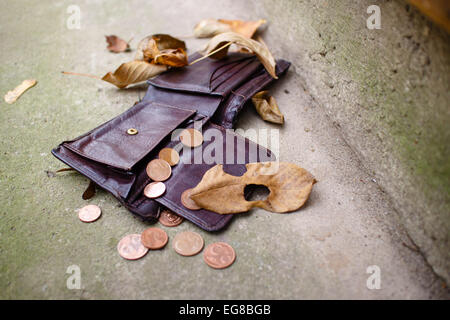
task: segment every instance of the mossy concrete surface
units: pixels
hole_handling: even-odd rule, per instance
[[[254,1],[254,8],[261,16],[269,18],[271,25],[267,31],[270,47],[275,49],[276,55],[283,55],[295,62],[296,71],[303,79],[306,88],[342,133],[346,141],[357,154],[377,182],[389,195],[409,235],[438,274],[450,282],[450,97],[450,35],[435,25],[405,1],[343,1],[265,1],[263,7],[258,1]],[[367,13],[368,6],[378,4],[381,14],[381,29],[368,29],[366,21],[373,12]]]
[[[233,1],[181,1],[159,2],[137,1],[76,1],[81,11],[81,30],[67,29],[68,9],[73,1],[2,1],[0,5],[1,73],[0,88],[3,95],[26,79],[35,78],[39,83],[11,105],[0,102],[0,283],[0,299],[149,299],[206,298],[213,299],[270,298],[274,299],[331,298],[379,299],[384,298],[448,298],[448,292],[443,281],[437,276],[404,230],[390,199],[368,173],[356,150],[346,142],[346,136],[323,111],[331,108],[330,104],[318,103],[308,81],[314,63],[307,67],[296,54],[304,45],[300,38],[314,22],[305,18],[308,9],[324,3],[300,2],[283,5]],[[280,159],[298,164],[313,173],[318,181],[306,206],[295,213],[282,215],[258,210],[237,216],[227,229],[219,233],[206,233],[187,221],[176,228],[161,227],[169,234],[169,244],[164,250],[150,252],[140,261],[126,261],[117,254],[116,245],[122,237],[131,233],[139,233],[149,226],[133,216],[104,190],[87,202],[81,196],[88,184],[87,178],[75,173],[53,173],[64,166],[50,154],[50,150],[64,140],[78,136],[129,108],[146,92],[143,84],[122,91],[101,80],[60,74],[64,70],[101,76],[134,57],[135,51],[115,55],[107,51],[104,35],[115,34],[125,39],[133,38],[131,45],[134,49],[139,39],[153,33],[168,33],[174,36],[189,36],[196,22],[203,18],[256,19],[262,16],[272,22],[264,36],[277,57],[294,60],[292,71],[271,90],[287,120],[282,128],[262,121],[253,109],[246,109],[237,126],[244,129],[280,129]],[[225,270],[213,270],[204,263],[201,254],[193,257],[181,257],[171,248],[173,236],[184,230],[199,231],[207,244],[217,241],[226,241],[236,249],[237,259],[233,266]],[[104,214],[99,220],[90,224],[79,222],[76,210],[89,203],[100,205]],[[381,269],[381,289],[370,290],[367,285],[367,268],[374,265]],[[74,264],[81,269],[81,289],[69,289],[66,282],[70,275],[65,272]],[[191,53],[207,41],[188,38],[186,42]],[[355,22],[347,16],[342,22],[342,34],[350,32],[345,26]],[[292,20],[281,23],[283,14],[292,14]],[[328,94],[347,97],[346,93],[332,90]],[[333,55],[322,56],[319,49],[317,59],[327,59]],[[336,64],[336,72],[345,66]]]

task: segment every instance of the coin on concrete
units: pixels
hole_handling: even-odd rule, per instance
[[[79,210],[78,213],[79,219],[84,222],[92,222],[97,220],[101,215],[101,209],[96,205],[87,205]]]
[[[171,173],[171,167],[169,163],[164,160],[160,159],[155,159],[151,161],[147,164],[146,170],[147,174],[152,180],[157,181],[164,181],[168,179],[170,177]]]
[[[179,154],[175,149],[169,148],[163,148],[159,153],[159,158],[166,161],[170,165],[172,166],[177,165],[180,159]]]
[[[211,267],[217,269],[221,269],[229,267],[234,262],[236,257],[234,249],[226,243],[222,242],[218,242],[208,245],[206,248],[203,255],[204,261]]]
[[[203,239],[198,233],[186,231],[176,235],[173,241],[173,247],[176,252],[181,255],[186,256],[192,256],[198,254],[202,250],[204,243]]]
[[[166,209],[162,210],[159,218],[159,222],[165,226],[169,227],[173,227],[177,226],[182,223],[184,219],[170,210]]]
[[[202,209],[190,198],[190,195],[193,189],[192,188],[184,191],[181,196],[181,201],[183,205],[187,208],[191,210],[198,210]]]
[[[143,257],[149,250],[141,243],[141,234],[129,234],[120,240],[117,247],[120,256],[126,259],[131,260],[136,260]]]
[[[164,247],[167,243],[168,241],[168,237],[165,231],[159,228],[147,228],[141,235],[141,241],[144,246],[150,249],[160,249]]]
[[[202,144],[203,142],[203,137],[201,132],[193,128],[189,128],[183,130],[180,135],[180,140],[183,144],[184,145],[188,147],[196,147]]]
[[[165,192],[166,188],[165,184],[162,182],[151,182],[153,183],[149,183],[144,189],[144,195],[149,198],[153,199],[161,196]]]

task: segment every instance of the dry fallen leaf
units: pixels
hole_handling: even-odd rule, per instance
[[[262,19],[261,19],[257,21],[249,21],[233,20],[229,20],[219,19],[218,21],[225,24],[229,25],[231,29],[231,31],[241,34],[249,38],[252,38],[257,29],[261,26],[266,23],[266,20]]]
[[[214,37],[209,41],[204,50],[205,56],[210,56],[211,58],[220,59],[226,56],[228,51],[229,46],[225,45],[232,43],[247,48],[256,55],[271,76],[276,79],[278,78],[275,71],[276,64],[275,60],[272,55],[268,49],[265,45],[254,40],[248,38],[240,34],[233,32],[226,32],[218,35]],[[221,49],[219,48],[224,47]]]
[[[148,36],[141,40],[138,45],[135,60],[144,60],[150,63],[162,50],[171,49],[182,49],[186,52],[186,46],[184,41],[178,39],[166,34],[156,34],[154,35]]]
[[[316,181],[312,175],[304,169],[294,164],[282,162],[278,163],[272,162],[263,162],[246,164],[247,170],[242,176],[235,176],[228,174],[223,171],[223,165],[216,165],[207,171],[198,185],[192,190],[190,198],[196,202],[200,207],[221,214],[228,214],[245,212],[254,207],[259,207],[269,211],[281,213],[295,211],[305,203],[309,196],[313,185]],[[244,194],[244,190],[247,185],[264,185],[271,191],[266,200],[249,201],[245,200]],[[278,170],[272,169],[278,165]]]
[[[222,33],[233,31],[232,32],[240,33],[246,37],[251,38],[259,27],[267,22],[263,19],[256,21],[249,21],[216,19],[206,19],[199,22],[194,28],[194,36],[198,38],[203,38],[212,37]]]
[[[5,102],[9,104],[11,104],[15,102],[25,91],[34,86],[37,82],[36,80],[32,79],[28,80],[24,80],[22,83],[12,90],[7,92],[7,93],[4,97]]]
[[[112,52],[117,53],[123,52],[129,49],[129,44],[124,40],[114,35],[110,35],[112,36],[105,36],[108,44],[107,49]]]
[[[215,19],[205,19],[201,21],[194,27],[194,37],[199,38],[207,38],[212,37],[218,34],[227,32],[232,31],[231,26],[221,22]]]
[[[279,124],[284,124],[284,117],[279,108],[274,97],[268,95],[268,91],[261,91],[256,94],[252,97],[252,101],[258,113],[262,118],[263,120],[274,123]]]
[[[161,73],[167,70],[168,66],[162,65],[153,64],[143,61],[132,61],[125,63],[121,64],[118,69],[114,71],[114,73],[109,72],[101,79],[115,85],[120,88],[124,88],[130,84],[138,83],[139,82],[144,81]]]
[[[82,199],[85,200],[91,199],[95,195],[96,191],[96,186],[94,182],[92,181],[90,181],[88,186],[86,190],[84,192],[82,196]]]
[[[153,58],[154,63],[170,66],[175,67],[182,67],[187,65],[188,64],[187,55],[185,51],[183,49],[179,48],[180,49],[167,49],[163,50]]]

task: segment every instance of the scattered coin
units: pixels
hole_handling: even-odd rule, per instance
[[[168,241],[168,237],[165,231],[159,228],[147,228],[141,235],[141,241],[144,246],[150,249],[160,249],[164,247],[167,243]]]
[[[184,191],[181,196],[181,201],[183,205],[187,208],[191,210],[198,210],[202,209],[190,198],[190,195],[193,189],[192,188]]]
[[[201,132],[197,130],[192,128],[188,128],[183,130],[180,135],[180,140],[185,146],[190,147],[196,147],[202,144],[203,142],[203,137]]]
[[[163,209],[165,210],[162,210],[159,218],[159,222],[165,226],[169,227],[173,227],[177,226],[182,223],[184,219],[182,217],[167,209]]]
[[[152,180],[157,181],[164,181],[168,179],[170,177],[171,173],[171,167],[169,163],[164,160],[160,159],[155,159],[151,161],[147,164],[146,170],[147,174]]]
[[[186,256],[192,256],[198,254],[202,250],[204,243],[203,239],[198,233],[186,231],[176,235],[173,242],[173,247],[176,252],[181,255]]]
[[[131,260],[136,260],[143,257],[149,250],[141,243],[141,234],[129,234],[120,240],[117,247],[118,252],[120,256],[126,259]]]
[[[92,222],[97,220],[101,215],[101,208],[95,205],[87,205],[79,210],[78,215],[80,220],[84,222]]]
[[[221,269],[229,267],[234,262],[236,257],[234,249],[226,243],[222,242],[218,242],[208,245],[205,250],[203,256],[205,262],[211,267],[217,269]]]
[[[180,159],[179,154],[175,149],[169,148],[164,148],[160,150],[159,154],[159,158],[166,161],[171,166],[177,165]]]
[[[165,192],[166,188],[165,184],[162,182],[153,182],[149,184],[144,188],[144,195],[149,198],[152,199],[160,197]]]

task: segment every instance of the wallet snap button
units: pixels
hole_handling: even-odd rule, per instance
[[[138,132],[138,130],[134,128],[131,128],[127,130],[127,134],[132,135],[136,135]]]

